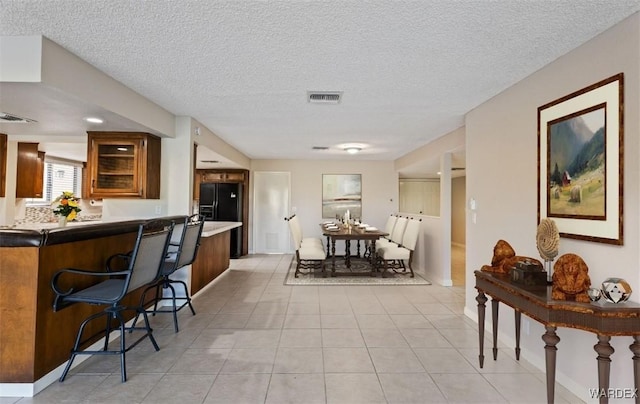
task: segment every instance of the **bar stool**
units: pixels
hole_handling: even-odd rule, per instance
[[[64,381],[77,355],[120,355],[122,382],[126,382],[126,372],[125,353],[134,347],[145,338],[149,338],[155,350],[159,348],[152,334],[147,315],[142,306],[130,307],[125,306],[120,302],[129,292],[157,280],[166,254],[174,223],[161,220],[155,220],[140,225],[133,250],[129,253],[112,256],[107,262],[107,270],[101,272],[70,268],[62,269],[54,274],[51,285],[56,295],[53,307],[55,312],[71,304],[82,303],[94,305],[108,305],[103,311],[89,316],[81,323],[67,364],[59,380]],[[102,350],[81,350],[81,347],[96,337],[92,336],[83,339],[84,328],[92,321],[103,317],[107,318],[104,333],[104,346]],[[90,287],[76,291],[72,288],[63,291],[60,284],[68,284],[72,278],[61,280],[70,276],[87,276],[105,279]],[[125,327],[123,311],[132,310],[144,316],[144,327]],[[109,350],[109,336],[113,328],[112,320],[116,320],[120,333],[120,345],[118,350]],[[134,329],[146,332],[128,347],[125,340],[125,330],[133,331]],[[115,271],[109,266],[115,256],[124,258],[128,265],[125,270]]]
[[[197,314],[192,305],[187,285],[183,280],[171,279],[171,275],[181,268],[191,264],[195,261],[199,247],[204,223],[203,216],[197,214],[185,219],[183,223],[176,224],[172,235],[167,254],[161,270],[161,276],[156,283],[147,287],[141,297],[141,307],[148,307],[153,303],[153,309],[146,309],[146,313],[154,315],[158,313],[173,313],[174,331],[179,332],[177,312],[188,305],[193,315]],[[175,284],[180,284],[184,291],[184,297],[176,296]],[[145,302],[147,293],[154,288],[156,293],[151,301]],[[164,309],[159,304],[164,300],[171,300],[171,305]],[[165,297],[164,290],[170,291],[170,296]],[[140,312],[135,317],[133,324],[137,322]],[[178,305],[176,300],[185,300],[182,304]]]

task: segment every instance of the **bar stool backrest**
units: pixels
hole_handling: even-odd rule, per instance
[[[160,277],[162,268],[173,228],[173,223],[168,224],[164,221],[159,220],[150,222],[140,227],[138,235],[138,241],[131,256],[131,260],[129,264],[130,274],[125,294],[152,282]]]
[[[195,218],[193,216],[186,225],[185,228],[185,232],[183,236],[177,266],[176,264],[176,269],[178,269],[191,264],[195,261],[200,244],[201,235],[203,230],[204,220],[200,217]]]

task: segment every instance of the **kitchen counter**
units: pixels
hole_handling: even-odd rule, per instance
[[[202,237],[208,237],[242,226],[242,222],[235,222],[213,221],[206,221],[203,227]]]

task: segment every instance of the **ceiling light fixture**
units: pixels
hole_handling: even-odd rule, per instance
[[[345,151],[350,154],[356,154],[362,150],[360,147],[357,147],[352,146],[344,148]]]
[[[99,118],[93,117],[87,117],[86,116],[85,121],[92,123],[101,124],[103,123],[103,120]]]

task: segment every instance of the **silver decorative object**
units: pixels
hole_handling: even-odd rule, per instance
[[[601,299],[601,290],[597,288],[589,288],[587,291],[587,293],[591,301],[595,302]]]
[[[602,296],[609,302],[616,303],[620,303],[628,300],[631,295],[632,290],[628,282],[623,279],[619,278],[615,278],[611,277],[604,280],[602,284]]]

